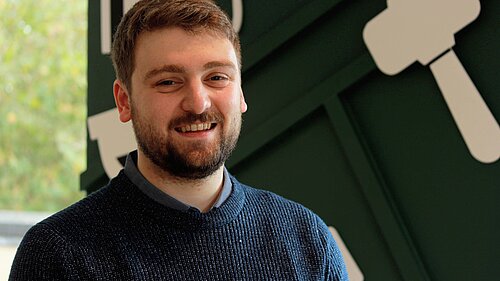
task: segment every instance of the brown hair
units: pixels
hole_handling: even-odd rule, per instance
[[[234,30],[228,17],[212,0],[143,0],[135,4],[123,17],[114,34],[111,52],[111,57],[117,78],[124,83],[127,89],[131,90],[131,77],[135,67],[134,63],[135,57],[135,47],[136,41],[141,32],[155,30],[168,27],[179,27],[194,34],[205,31],[213,32],[215,35],[225,37],[233,44],[239,64],[241,65],[241,52],[238,34]]]

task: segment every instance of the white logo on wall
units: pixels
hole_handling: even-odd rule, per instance
[[[123,123],[119,120],[119,114],[117,108],[113,108],[113,109],[94,115],[88,118],[88,124],[89,136],[91,140],[97,141],[99,153],[104,170],[108,177],[111,178],[115,177],[123,167],[118,159],[131,151],[135,150],[137,147],[131,122]]]
[[[472,22],[478,17],[480,10],[480,0],[387,0],[388,8],[367,23],[363,33],[364,40],[379,69],[387,75],[393,75],[397,74],[417,60],[424,65],[431,63],[430,67],[440,89],[467,147],[474,158],[483,163],[491,163],[497,161],[500,157],[500,127],[452,49],[454,45],[454,34]]]

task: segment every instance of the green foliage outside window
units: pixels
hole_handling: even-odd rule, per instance
[[[40,211],[55,211],[64,207],[84,196],[79,187],[79,175],[85,168],[86,131],[85,127],[86,109],[87,27],[87,1],[45,0],[0,0],[0,205],[0,209]]]

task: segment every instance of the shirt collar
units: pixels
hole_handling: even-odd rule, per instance
[[[187,211],[191,208],[198,209],[194,207],[184,203],[165,193],[148,181],[140,172],[137,167],[137,151],[135,150],[127,155],[124,171],[127,176],[142,192],[153,200],[167,207],[182,211]],[[223,186],[218,198],[212,208],[219,208],[224,203],[231,193],[232,189],[232,184],[227,170],[224,166],[223,177]]]

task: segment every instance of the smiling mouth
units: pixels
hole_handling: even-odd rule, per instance
[[[176,131],[179,132],[185,133],[186,132],[191,132],[206,131],[214,129],[217,125],[216,123],[200,123],[198,124],[190,124],[180,127],[175,128]]]

